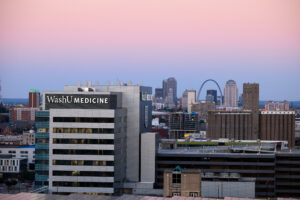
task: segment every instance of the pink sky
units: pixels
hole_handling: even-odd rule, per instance
[[[97,59],[100,53],[108,63],[113,59],[140,59],[139,65],[127,66],[133,69],[141,67],[140,63],[156,60],[178,58],[177,63],[185,63],[189,59],[199,63],[199,55],[210,58],[216,57],[223,62],[237,57],[242,60],[255,58],[261,62],[270,62],[274,58],[281,62],[294,63],[284,67],[299,71],[300,33],[300,0],[294,0],[157,0],[144,1],[140,0],[13,0],[0,0],[0,53],[4,55],[6,64],[1,66],[8,75],[10,70],[16,70],[26,66],[33,69],[34,65],[29,63],[36,59],[45,60],[73,59],[80,56],[83,62]],[[266,68],[273,69],[273,64],[265,64]],[[216,70],[222,68],[223,64],[217,64]],[[160,69],[161,66],[157,65],[153,69]],[[240,67],[231,65],[233,70]],[[228,67],[231,63],[223,65]],[[74,66],[65,65],[66,68]],[[52,65],[58,68],[62,66]],[[190,65],[194,69],[198,67]],[[103,64],[98,60],[99,65]]]
[[[299,50],[300,42],[300,0],[214,0],[210,1],[192,0],[185,1],[171,0],[153,0],[149,1],[131,0],[126,1],[78,0],[50,0],[46,1],[32,0],[2,0],[0,4],[1,22],[1,43],[9,46],[34,51],[41,48],[77,48],[92,48],[104,46],[110,48],[130,48],[137,47],[157,48],[157,44],[163,48],[198,47],[212,49],[218,48],[225,49],[242,49],[249,50],[253,49],[260,50]]]

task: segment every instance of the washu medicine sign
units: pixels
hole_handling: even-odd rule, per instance
[[[92,95],[86,94],[45,94],[45,109],[47,110],[52,108],[59,109],[115,109],[117,104],[117,96],[115,95],[100,95],[90,94]]]

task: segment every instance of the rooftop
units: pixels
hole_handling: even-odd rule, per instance
[[[216,198],[209,198],[193,197],[189,197],[175,196],[171,198],[158,197],[150,196],[132,195],[112,196],[88,195],[79,194],[61,195],[39,194],[35,193],[26,193],[22,192],[24,193],[12,194],[0,194],[0,200],[17,200],[21,199],[24,200],[30,200],[34,199],[35,200],[216,200]],[[225,197],[224,200],[254,200],[256,199],[245,198]],[[277,200],[295,200],[297,199],[287,198],[277,198]]]

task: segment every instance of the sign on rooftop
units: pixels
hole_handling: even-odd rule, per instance
[[[117,105],[117,96],[115,95],[106,95],[86,94],[45,94],[45,109],[47,110],[52,108],[59,109],[115,109]]]

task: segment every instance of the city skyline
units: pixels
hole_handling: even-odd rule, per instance
[[[29,0],[22,2],[11,0],[5,0],[0,2],[0,56],[0,78],[2,82],[2,98],[22,98],[27,97],[27,92],[33,87],[45,91],[62,90],[64,85],[76,84],[78,80],[99,80],[102,85],[108,81],[133,81],[136,85],[140,82],[155,89],[161,87],[161,81],[169,77],[175,77],[178,83],[178,98],[187,89],[198,90],[204,80],[211,78],[217,81],[223,89],[227,80],[234,79],[240,92],[244,83],[260,83],[260,100],[300,100],[300,93],[297,93],[299,83],[300,65],[300,1],[294,0],[236,1],[232,0],[222,1],[200,1],[192,0],[188,2],[176,0],[142,2],[135,0],[126,1],[106,2],[91,0],[87,1],[79,0],[75,2],[54,0],[43,2],[35,0]],[[203,90],[216,89],[214,85],[208,84]],[[205,99],[205,92],[202,92],[201,99]]]

